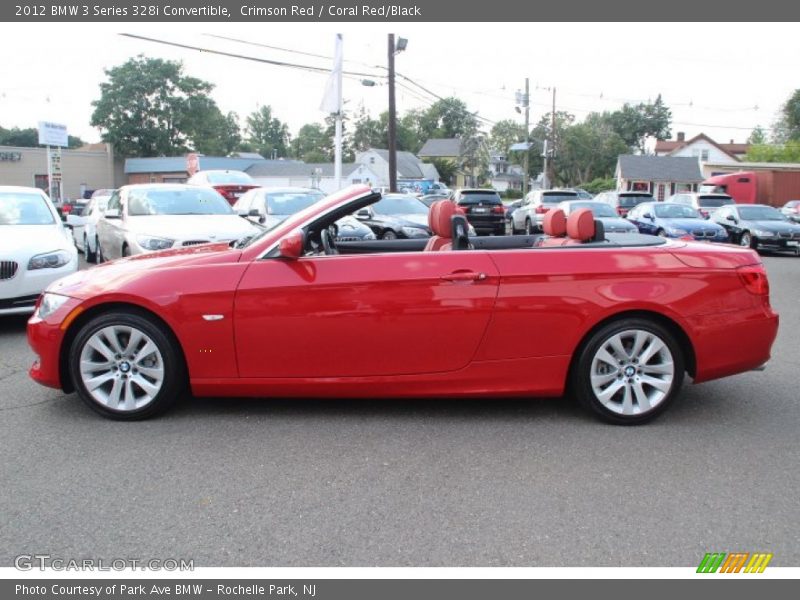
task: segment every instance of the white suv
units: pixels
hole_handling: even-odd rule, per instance
[[[580,199],[578,192],[571,190],[536,190],[528,193],[519,207],[513,212],[511,222],[512,234],[523,231],[527,234],[542,230],[544,215],[551,209],[556,207],[560,202]]]

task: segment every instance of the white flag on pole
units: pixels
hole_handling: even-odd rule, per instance
[[[341,104],[342,92],[341,87],[342,83],[343,43],[342,34],[336,34],[336,39],[333,69],[327,81],[325,93],[320,106],[320,110],[327,113],[339,113],[341,110]]]

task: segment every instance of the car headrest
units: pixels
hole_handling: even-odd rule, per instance
[[[591,210],[587,208],[583,208],[571,212],[567,221],[567,235],[572,239],[583,242],[592,240],[595,234],[595,223],[593,214]]]
[[[567,219],[563,210],[559,209],[550,209],[545,215],[543,219],[543,230],[545,234],[555,237],[563,237],[567,232]]]
[[[428,219],[429,226],[434,235],[450,239],[452,235],[452,228],[451,219],[453,215],[457,214],[457,208],[454,202],[447,200],[442,200],[433,203],[430,208]]]

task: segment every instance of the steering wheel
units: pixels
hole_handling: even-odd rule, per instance
[[[335,244],[335,237],[328,228],[323,228],[320,232],[320,237],[323,248],[325,255],[334,255],[339,254]]]

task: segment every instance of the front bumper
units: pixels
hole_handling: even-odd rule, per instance
[[[67,327],[81,311],[81,300],[71,298],[45,319],[40,318],[37,311],[28,321],[27,332],[28,342],[36,357],[29,371],[31,378],[38,383],[45,386],[60,389],[64,388],[60,371],[60,357]]]

